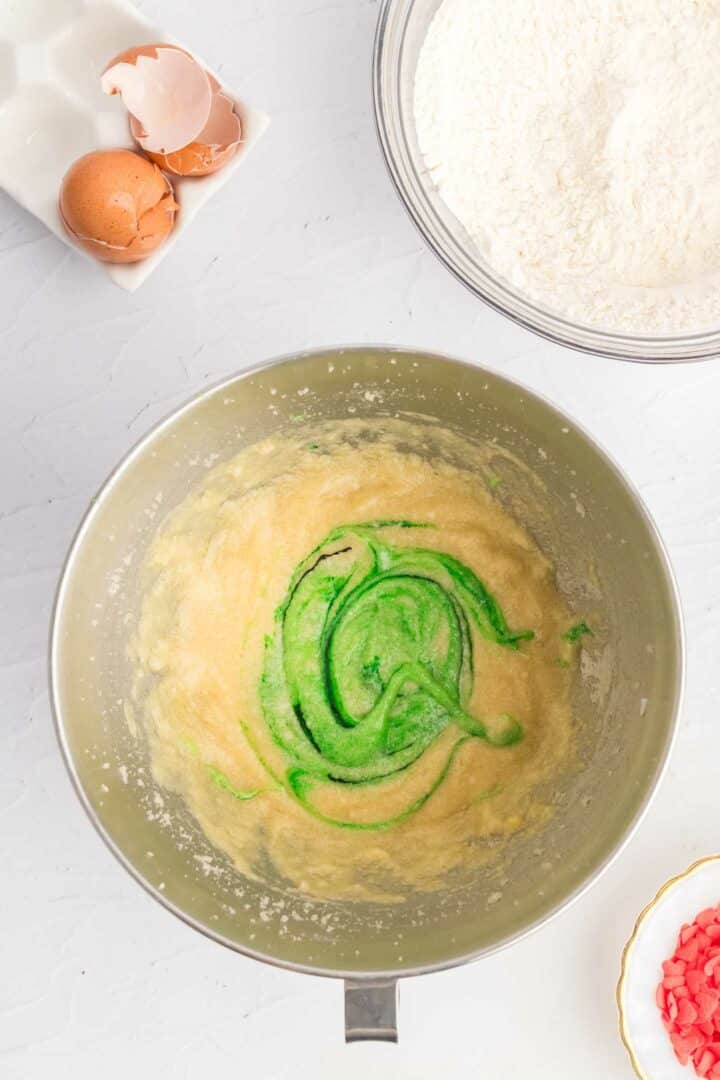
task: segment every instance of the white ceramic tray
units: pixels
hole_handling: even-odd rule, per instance
[[[118,52],[135,45],[154,42],[181,44],[148,21],[128,0],[0,0],[0,184],[14,199],[48,226],[59,238],[81,254],[65,233],[56,203],[62,177],[72,162],[90,150],[117,147],[135,148],[128,129],[128,115],[119,95],[109,97],[100,90],[100,74]],[[132,292],[146,279],[201,208],[242,163],[269,123],[267,115],[251,109],[213,72],[225,94],[233,100],[243,126],[243,144],[227,165],[213,176],[193,179],[172,178],[181,208],[174,231],[157,252],[141,263],[120,266],[98,263],[120,287]]]

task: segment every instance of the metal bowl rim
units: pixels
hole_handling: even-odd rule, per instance
[[[48,664],[49,695],[55,732],[69,777],[79,800],[95,830],[121,865],[152,898],[191,928],[222,945],[249,958],[290,971],[328,978],[366,980],[407,978],[453,969],[487,957],[523,940],[578,902],[622,854],[641,824],[664,777],[677,738],[686,682],[686,638],[679,590],[667,549],[656,525],[641,496],[617,462],[580,423],[540,393],[513,379],[470,361],[420,349],[369,344],[331,347],[285,354],[257,364],[208,386],[155,423],[123,456],[91,500],[74,535],[62,567],[51,613]],[[564,900],[525,928],[481,949],[431,964],[404,969],[359,970],[326,968],[284,960],[232,941],[187,913],[152,884],[122,851],[101,821],[80,780],[66,734],[59,694],[59,629],[64,612],[66,592],[83,543],[101,503],[111,496],[114,485],[157,438],[187,413],[217,393],[268,370],[291,365],[309,358],[371,353],[375,352],[405,356],[468,369],[488,375],[539,401],[548,410],[580,434],[611,469],[628,492],[655,545],[673,601],[678,672],[671,728],[654,776],[641,805],[615,848]]]

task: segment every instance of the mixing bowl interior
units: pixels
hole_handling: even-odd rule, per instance
[[[676,336],[623,334],[579,324],[531,301],[494,270],[439,195],[420,151],[414,117],[414,84],[419,54],[430,24],[443,0],[383,0],[377,28],[374,62],[374,90],[376,118],[380,142],[394,183],[420,233],[448,269],[477,296],[526,328],[549,339],[578,350],[627,360],[651,362],[675,362],[712,358],[720,353],[720,329]]]
[[[681,634],[674,588],[658,539],[637,498],[608,459],[562,414],[516,385],[480,369],[427,355],[368,348],[306,355],[238,377],[196,399],[152,432],[118,469],[89,511],[70,556],[58,598],[52,648],[53,695],[62,745],[78,790],[93,820],[125,865],[158,899],[201,930],[234,948],[278,962],[327,973],[406,972],[449,964],[498,946],[537,924],[577,892],[612,855],[642,811],[664,762],[674,729],[681,681]],[[595,637],[585,653],[574,706],[582,765],[551,793],[556,811],[544,831],[511,840],[502,867],[478,872],[469,883],[395,904],[344,904],[308,900],[294,895],[279,881],[261,884],[243,878],[206,840],[178,799],[154,784],[143,732],[126,704],[130,674],[126,649],[138,613],[138,567],[147,544],[163,518],[211,466],[257,440],[294,424],[349,417],[408,416],[416,425],[418,451],[432,445],[432,426],[439,424],[480,443],[495,442],[504,482],[496,494],[523,522],[557,566],[559,585],[579,617],[591,612]]]

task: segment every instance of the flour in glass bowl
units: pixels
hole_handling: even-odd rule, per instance
[[[443,0],[423,44],[415,78],[415,120],[421,152],[442,199],[468,232],[493,270],[528,298],[580,323],[618,332],[653,335],[691,333],[720,325],[720,0]]]

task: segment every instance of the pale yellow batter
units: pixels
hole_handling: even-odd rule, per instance
[[[573,620],[556,587],[553,569],[526,532],[504,510],[487,483],[483,452],[448,434],[435,433],[435,465],[409,450],[415,434],[410,424],[347,422],[255,445],[213,471],[166,520],[150,548],[145,572],[148,582],[133,648],[137,669],[135,696],[145,718],[157,782],[181,794],[207,835],[246,875],[279,877],[304,894],[345,899],[388,899],[438,887],[498,854],[502,839],[548,818],[550,801],[536,793],[569,767],[572,756],[572,725],[569,698],[577,648],[562,640]],[[267,720],[275,698],[259,691],[282,633],[276,612],[291,590],[300,619],[309,608],[303,593],[319,572],[336,592],[373,544],[397,567],[407,567],[417,548],[451,557],[443,566],[468,568],[493,596],[511,632],[533,631],[533,639],[497,643],[468,615],[462,718],[455,723],[428,692],[420,701],[416,682],[405,680],[392,715],[420,704],[439,729],[407,767],[361,784],[310,777]],[[323,562],[308,556],[340,527],[390,520],[430,525],[422,530],[395,526],[344,534],[324,548]],[[369,707],[387,684],[389,671],[372,662],[358,665]],[[451,642],[441,623],[421,628],[437,655],[450,656]],[[369,767],[390,770],[390,744],[380,736]],[[499,740],[510,715],[524,737],[512,745],[490,745]],[[397,750],[411,755],[412,716],[405,736],[396,723]],[[358,623],[349,623],[342,663],[353,650]],[[409,621],[417,618],[412,598],[404,597]],[[472,721],[487,725],[488,737],[478,737]],[[302,755],[318,757],[310,735]],[[299,665],[311,666],[310,652],[299,651]],[[416,586],[420,572],[406,574]],[[463,459],[466,468],[446,463]]]

